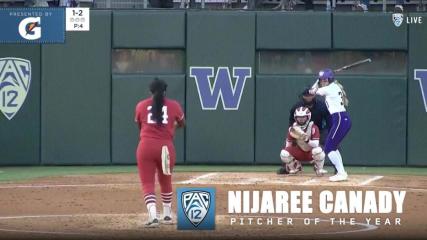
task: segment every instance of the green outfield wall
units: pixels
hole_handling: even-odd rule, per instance
[[[408,118],[407,135],[408,139],[407,146],[407,163],[410,165],[416,165],[427,166],[427,152],[426,143],[427,129],[424,125],[427,123],[427,107],[423,102],[423,96],[420,90],[420,83],[414,79],[414,69],[427,69],[427,47],[426,43],[427,35],[427,26],[422,26],[412,25],[409,27],[408,48],[409,63],[408,74],[408,97],[407,114]],[[427,14],[419,14],[425,19],[427,18]],[[410,16],[418,16],[418,14],[412,14]],[[424,97],[427,97],[425,92]]]
[[[41,128],[41,164],[111,164],[111,128],[111,15],[110,11],[96,11],[91,14],[91,29],[97,29],[89,32],[68,32],[66,38],[66,44],[60,45],[42,45],[41,56],[42,67],[41,108],[42,121]]]
[[[239,163],[252,164],[254,160],[254,122],[255,84],[254,77],[249,77],[246,81],[238,110],[225,110],[219,100],[216,110],[202,110],[198,89],[194,78],[187,72],[187,85],[186,110],[188,122],[186,130],[186,162],[193,163]],[[205,12],[197,11],[187,13],[187,70],[188,72],[191,66],[233,67],[238,66],[254,68],[255,52],[255,13],[240,14],[239,12]]]
[[[427,69],[427,14],[412,13],[407,16],[422,17],[425,23],[419,25],[403,23],[400,27],[394,26],[391,13],[261,12],[241,11],[161,10],[92,10],[90,32],[66,32],[66,44],[26,45],[0,44],[0,68],[4,58],[22,58],[31,61],[31,85],[23,105],[10,121],[3,114],[0,118],[0,165],[84,165],[135,164],[135,150],[138,143],[138,129],[134,122],[134,109],[138,101],[149,96],[148,85],[154,77],[160,77],[168,82],[168,96],[178,100],[185,109],[187,128],[178,131],[175,141],[178,164],[280,164],[279,154],[285,138],[290,107],[295,103],[302,90],[313,82],[319,68],[340,66],[360,57],[373,55],[375,63],[337,76],[345,87],[350,99],[349,112],[353,122],[352,129],[341,146],[344,163],[348,165],[385,166],[427,166],[426,129],[427,114],[420,83],[414,76],[414,69]],[[133,61],[133,70],[122,64],[118,61]],[[174,70],[168,71],[158,66],[173,66]],[[395,57],[400,61],[394,65],[390,61]],[[8,100],[2,100],[1,104],[13,104]]]

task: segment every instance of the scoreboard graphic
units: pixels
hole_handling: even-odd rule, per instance
[[[90,12],[89,8],[0,8],[0,18],[1,26],[0,43],[46,44],[52,44],[65,43],[65,31],[90,31]]]

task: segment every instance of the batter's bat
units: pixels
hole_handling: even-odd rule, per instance
[[[368,59],[364,59],[344,66],[335,70],[334,71],[334,72],[338,72],[349,69],[350,68],[366,63],[368,63],[372,62],[371,58],[366,58]]]
[[[337,69],[333,70],[336,74],[336,72],[340,72],[344,70],[346,70],[353,67],[366,63],[368,63],[372,62],[372,59],[370,58],[365,58],[367,59],[360,60],[353,63],[349,64]],[[311,89],[316,89],[318,88],[319,80],[317,79],[313,86],[312,85]]]

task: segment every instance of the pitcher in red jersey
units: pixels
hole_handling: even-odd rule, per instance
[[[140,140],[136,152],[139,174],[142,183],[143,193],[149,216],[148,221],[144,227],[158,227],[160,222],[166,224],[172,224],[171,211],[172,193],[172,184],[171,175],[176,159],[176,155],[173,140],[176,128],[184,127],[185,122],[184,118],[184,114],[180,105],[177,101],[165,97],[167,85],[164,81],[156,78],[149,86],[152,96],[139,102],[136,107],[135,114],[135,121],[140,129]],[[163,216],[161,222],[157,217],[155,187],[155,178],[156,172],[160,184],[161,196],[163,204]]]

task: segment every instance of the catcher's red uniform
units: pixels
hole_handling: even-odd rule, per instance
[[[288,130],[286,142],[287,143],[284,147],[285,150],[289,152],[289,154],[295,158],[296,160],[303,161],[312,161],[313,159],[311,149],[312,151],[312,147],[311,147],[303,141],[302,140],[298,140],[293,137],[290,135],[291,126]],[[310,132],[310,136],[309,140],[319,140],[320,138],[320,133],[318,127],[314,124],[312,124],[311,129],[309,132],[306,128],[305,133]],[[294,125],[296,124],[295,122]]]
[[[146,204],[156,200],[152,199],[154,195],[155,174],[157,170],[158,179],[160,184],[162,194],[170,194],[172,191],[171,175],[164,175],[162,169],[161,156],[162,150],[162,146],[167,146],[169,152],[171,173],[175,163],[176,155],[173,140],[175,132],[175,121],[179,124],[183,123],[184,119],[184,114],[181,107],[178,102],[164,97],[163,116],[163,120],[162,124],[157,124],[154,120],[150,111],[153,101],[151,97],[138,103],[135,112],[135,120],[140,128],[140,141],[137,148],[136,154],[140,179],[142,183]]]

